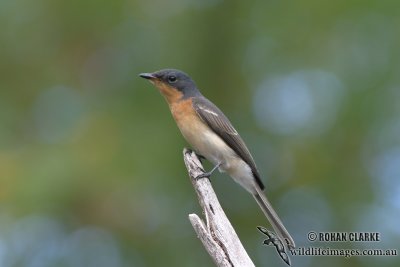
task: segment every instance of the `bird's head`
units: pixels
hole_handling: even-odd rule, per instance
[[[168,102],[176,101],[180,99],[185,98],[191,97],[200,94],[193,80],[185,73],[179,70],[173,69],[165,69],[150,73],[141,73],[139,76],[148,80],[155,85],[166,98]]]

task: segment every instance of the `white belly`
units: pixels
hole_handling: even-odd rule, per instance
[[[250,167],[216,134],[210,130],[208,126],[202,123],[196,123],[194,126],[193,123],[191,128],[184,125],[180,125],[180,129],[183,135],[197,153],[203,156],[214,165],[221,163],[219,170],[221,172],[225,172],[231,176],[231,177],[248,191],[254,194],[255,190],[255,181]]]

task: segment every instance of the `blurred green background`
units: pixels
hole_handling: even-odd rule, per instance
[[[212,262],[191,228],[187,215],[192,212],[201,213],[182,159],[182,149],[186,144],[175,125],[164,100],[155,88],[136,75],[169,67],[181,69],[190,74],[204,94],[227,114],[250,148],[267,185],[267,194],[299,246],[315,246],[337,248],[400,248],[400,5],[399,1],[238,1],[204,0],[140,1],[118,0],[111,1],[1,0],[0,9],[0,267],[95,266],[211,266]],[[256,229],[257,225],[269,226],[252,197],[224,174],[216,174],[211,180],[223,206],[249,254],[257,266],[286,266],[273,249],[262,245],[263,237]],[[292,257],[293,266],[400,266],[398,257]],[[306,240],[308,231],[357,231],[380,232],[382,241],[375,243],[312,243]]]

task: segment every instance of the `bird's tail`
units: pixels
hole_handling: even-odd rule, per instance
[[[275,211],[265,195],[261,189],[257,186],[256,187],[256,191],[253,195],[258,204],[266,216],[273,228],[275,232],[278,236],[284,243],[286,245],[290,248],[295,248],[295,244],[291,236],[284,226],[282,222]]]

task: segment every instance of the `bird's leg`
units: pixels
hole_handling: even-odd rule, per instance
[[[195,176],[195,179],[199,179],[207,177],[208,179],[212,174],[222,163],[221,161],[220,163],[219,163],[215,166],[214,166],[212,170],[208,172],[206,172],[197,176],[196,178]]]

